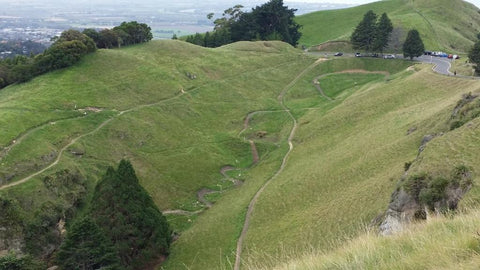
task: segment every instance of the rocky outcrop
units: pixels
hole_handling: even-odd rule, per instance
[[[466,166],[456,166],[449,177],[438,176],[434,177],[426,173],[412,176],[401,180],[399,187],[393,193],[391,197],[391,201],[380,223],[379,230],[382,235],[389,235],[401,231],[405,226],[413,221],[427,219],[430,213],[439,214],[449,211],[456,210],[459,202],[467,191],[469,191],[472,185],[472,173]]]
[[[405,225],[413,221],[415,216],[418,216],[418,212],[422,211],[421,207],[411,195],[406,192],[403,188],[399,188],[392,194],[392,198],[388,208],[385,214],[384,218],[379,227],[381,234],[388,235],[401,231]]]

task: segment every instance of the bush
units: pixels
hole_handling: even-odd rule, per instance
[[[434,210],[434,206],[435,202],[438,202],[446,198],[446,194],[445,193],[446,189],[449,184],[449,180],[439,177],[441,178],[436,178],[431,181],[428,183],[428,187],[421,190],[419,194],[419,201],[424,204],[428,206],[432,210]]]
[[[9,254],[3,257],[0,257],[0,270],[42,270],[46,269],[46,265],[45,264],[33,259],[31,256],[18,256],[13,253],[9,253]]]

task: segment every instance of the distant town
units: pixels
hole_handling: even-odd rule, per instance
[[[251,0],[231,2],[226,1],[219,5],[218,1],[206,0],[192,7],[191,1],[182,0],[173,2],[146,0],[136,2],[107,0],[100,3],[95,1],[73,0],[66,5],[64,1],[56,0],[31,1],[19,0],[0,0],[2,7],[0,11],[0,58],[12,57],[19,54],[27,55],[40,52],[51,44],[52,38],[60,35],[63,30],[74,29],[82,30],[86,28],[103,29],[112,27],[124,21],[136,21],[146,23],[151,27],[155,39],[170,39],[173,35],[180,36],[209,31],[213,26],[212,21],[207,19],[207,14],[214,13],[216,17],[222,16],[223,10],[240,3],[248,10],[263,1]],[[285,1],[286,5],[297,10],[297,15],[319,10],[343,8],[347,5],[310,3],[289,3]]]

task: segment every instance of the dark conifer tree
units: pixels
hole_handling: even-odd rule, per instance
[[[171,232],[166,219],[158,209],[151,198],[139,183],[134,170],[130,162],[123,160],[119,164],[117,172],[113,168],[109,168],[102,180],[98,183],[93,196],[93,202],[91,206],[91,215],[99,226],[105,231],[107,236],[112,242],[119,255],[122,265],[128,269],[140,269],[151,260],[167,254],[171,240]]]
[[[112,245],[101,230],[90,217],[85,217],[73,223],[69,230],[68,230],[66,238],[62,244],[56,258],[57,262],[62,269],[74,270],[115,269],[120,269],[119,259]]]
[[[358,24],[353,33],[351,37],[351,42],[354,49],[358,49],[367,51],[371,51],[375,48],[374,44],[376,31],[376,25],[377,15],[370,9],[364,16],[363,20]]]
[[[470,62],[474,63],[475,65],[475,70],[477,74],[480,73],[480,40],[473,45],[473,46],[468,55]]]
[[[393,31],[393,25],[391,21],[388,17],[386,13],[383,13],[378,22],[376,29],[374,46],[374,50],[383,53],[383,51],[388,45],[392,31]]]
[[[424,46],[423,42],[417,30],[413,29],[408,32],[407,37],[403,46],[403,53],[405,58],[409,57],[412,61],[413,57],[417,57],[423,55],[425,49]]]

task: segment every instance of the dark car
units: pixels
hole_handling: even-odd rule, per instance
[[[355,55],[355,57],[361,57],[362,55],[358,52],[356,52]]]
[[[337,52],[333,55],[336,56],[341,56],[344,54],[341,52]]]

